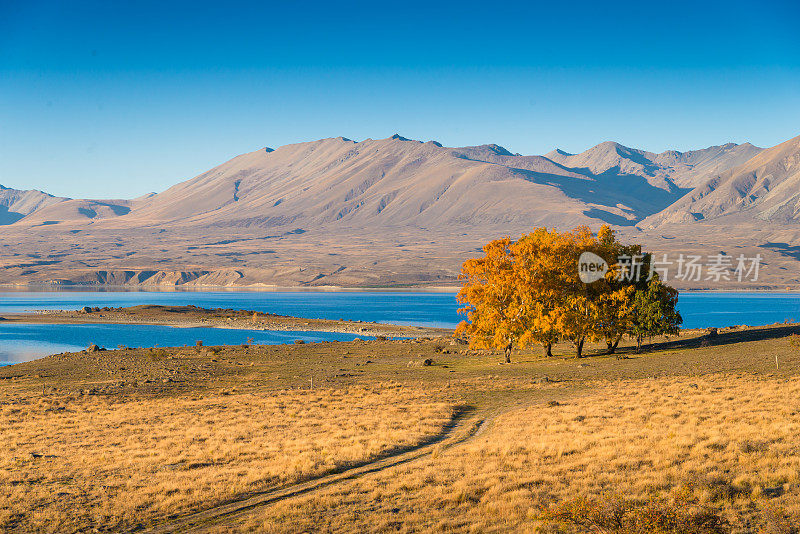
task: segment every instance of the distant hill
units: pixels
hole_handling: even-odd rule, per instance
[[[39,210],[67,200],[66,198],[57,197],[35,190],[18,190],[4,187],[0,184],[0,225],[7,225],[12,224]]]
[[[557,151],[544,156],[516,156],[497,144],[448,149],[433,141],[425,143],[395,135],[388,139],[357,142],[339,137],[243,154],[199,176],[160,193],[135,201],[72,201],[22,220],[20,224],[121,218],[115,223],[130,226],[158,224],[245,227],[286,227],[311,228],[323,225],[371,228],[403,226],[433,227],[457,224],[505,224],[571,226],[601,221],[619,225],[631,225],[675,202],[685,192],[672,178],[678,175],[686,183],[688,170],[695,162],[722,167],[739,159],[745,145],[728,145],[726,150],[714,148],[694,153],[655,156],[614,143],[603,143],[577,156]]]
[[[796,222],[796,139],[766,151],[749,144],[728,144],[687,152],[669,151],[657,154],[606,141],[577,155],[557,149],[543,156],[521,156],[495,144],[453,148],[394,135],[387,139],[355,141],[340,137],[264,149],[244,154],[162,192],[130,200],[77,200],[0,188],[0,283],[154,285],[307,285],[378,286],[454,284],[462,260],[476,254],[485,241],[503,235],[517,236],[539,225],[567,229],[583,224],[596,228],[605,222],[654,250],[719,250],[723,247],[743,247],[772,254],[773,264],[788,272],[800,257],[791,256],[800,244],[800,232],[786,226]],[[723,230],[709,222],[725,214],[739,214],[735,224]],[[778,271],[771,284],[795,280]]]
[[[67,222],[93,222],[105,219],[118,217],[129,213],[135,202],[126,200],[112,200],[106,201],[100,200],[64,199],[63,201],[51,204],[36,210],[24,218],[21,224],[39,225],[44,224],[59,224]]]
[[[763,150],[748,143],[739,145],[732,143],[689,152],[667,151],[658,154],[627,147],[614,142],[604,142],[580,154],[571,154],[557,149],[545,155],[549,159],[562,165],[575,169],[582,169],[595,175],[634,175],[646,177],[651,184],[672,191],[675,187],[690,188],[700,184],[708,174],[725,170],[740,165]]]
[[[425,143],[395,135],[387,139],[356,142],[340,137],[261,150],[242,155],[159,194],[148,195],[134,201],[106,201],[62,199],[38,193],[45,201],[30,204],[3,223],[36,224],[118,219],[114,225],[133,226],[155,224],[248,227],[314,227],[333,224],[350,227],[413,226],[430,227],[455,224],[518,223],[529,225],[572,226],[600,221],[629,226],[669,206],[687,192],[675,183],[689,183],[697,167],[724,168],[759,150],[751,145],[727,145],[687,153],[667,152],[657,155],[607,141],[575,156],[557,150],[545,156],[516,156],[497,144],[448,149],[433,141]]]
[[[90,222],[107,218],[112,218],[128,214],[132,207],[148,197],[134,200],[87,200],[53,196],[37,190],[19,190],[8,188],[0,185],[0,225],[11,225],[18,222],[22,225],[30,226],[56,224],[67,222]]]
[[[240,156],[147,200],[127,218],[134,224],[153,221],[195,225],[276,227],[292,226],[307,229],[325,225],[368,228],[411,226],[431,228],[459,224],[573,225],[601,220],[629,226],[675,201],[682,194],[678,187],[664,188],[651,185],[646,177],[634,174],[609,177],[576,172],[541,156],[514,156],[496,145],[450,149],[433,142],[422,143],[395,136],[389,139],[354,142],[341,137],[285,146],[270,152],[262,150]]]
[[[655,228],[665,224],[680,224],[717,218],[727,215],[749,218],[755,223],[759,221],[770,221],[782,223],[797,222],[800,218],[800,136],[763,151],[743,164],[718,174],[707,176],[707,180],[678,201],[657,214],[648,218],[640,224],[644,228]]]

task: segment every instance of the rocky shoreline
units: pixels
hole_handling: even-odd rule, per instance
[[[373,337],[381,336],[392,337],[435,337],[452,335],[452,329],[384,324],[372,322],[303,318],[243,310],[223,309],[208,309],[191,306],[140,305],[126,308],[109,308],[85,307],[79,310],[46,310],[28,313],[3,314],[2,319],[8,322],[48,324],[138,324],[161,325],[185,328],[197,327],[260,330],[295,331],[318,331],[355,334]]]

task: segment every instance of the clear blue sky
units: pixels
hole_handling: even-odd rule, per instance
[[[695,2],[523,2],[275,2],[51,2],[0,0],[0,184],[75,197],[130,197],[164,189],[245,151],[338,135],[356,139],[387,137],[394,133],[453,146],[496,142],[515,152],[537,155],[558,147],[575,153],[607,139],[652,151],[693,149],[731,141],[770,146],[800,134],[800,4],[794,0]]]

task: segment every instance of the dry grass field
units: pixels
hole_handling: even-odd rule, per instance
[[[387,457],[445,431],[457,411],[473,422],[485,421],[475,436],[462,442],[425,445],[418,459],[348,477],[303,493],[232,513],[219,514],[188,530],[243,532],[683,532],[792,533],[800,522],[800,354],[787,338],[799,328],[791,325],[752,329],[727,329],[711,340],[694,331],[637,353],[625,345],[619,358],[595,354],[580,360],[572,358],[568,347],[556,347],[556,357],[544,360],[537,351],[514,352],[512,365],[501,364],[501,355],[470,350],[447,339],[306,344],[302,345],[122,350],[60,355],[0,369],[0,531],[53,532],[147,530],[157,526],[169,532],[172,518],[215,508],[276,487],[286,487],[367,460]]]
[[[800,379],[710,375],[699,377],[628,380],[597,384],[595,391],[564,402],[552,402],[509,411],[498,416],[489,429],[464,446],[431,457],[422,464],[351,482],[312,496],[283,503],[256,512],[230,531],[275,532],[303,531],[416,532],[566,531],[589,532],[794,532],[800,516]],[[641,525],[642,514],[655,505],[664,521]],[[614,519],[629,514],[616,529]]]
[[[215,503],[264,488],[297,481],[417,443],[438,432],[451,418],[452,410],[444,403],[429,400],[419,391],[387,385],[371,387],[273,392],[267,395],[241,394],[122,399],[105,396],[50,396],[6,401],[0,410],[3,431],[0,437],[0,531],[79,531],[91,527],[112,531]]]

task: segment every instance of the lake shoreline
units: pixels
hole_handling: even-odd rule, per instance
[[[320,293],[333,292],[407,292],[430,293],[457,293],[461,286],[439,285],[431,286],[419,285],[397,286],[297,286],[264,285],[258,284],[238,286],[212,285],[122,285],[100,284],[22,284],[0,283],[0,290],[8,290],[16,292],[77,292],[91,291],[114,292],[151,292],[155,293],[170,292],[206,292],[210,291],[255,292],[316,292]]]
[[[22,284],[0,283],[0,290],[23,293],[49,292],[70,293],[93,292],[126,293],[132,292],[151,293],[203,292],[286,293],[296,292],[307,293],[349,293],[354,292],[377,293],[456,293],[461,289],[460,285],[441,285],[433,286],[419,285],[397,286],[295,286],[264,285],[258,284],[242,286],[208,285],[135,285],[85,284],[66,285],[52,284]],[[681,294],[726,294],[784,294],[793,295],[800,294],[800,289],[795,289],[777,286],[765,286],[761,288],[728,289],[718,288],[698,288],[684,289],[676,287]]]
[[[24,323],[35,324],[89,324],[156,325],[183,328],[212,328],[275,331],[301,331],[343,333],[368,336],[405,337],[434,337],[452,335],[453,329],[418,326],[397,325],[373,322],[306,318],[280,315],[245,310],[211,309],[187,306],[142,305],[124,308],[93,308],[89,311],[59,310],[42,310],[32,313],[11,313],[0,315],[0,324]]]

